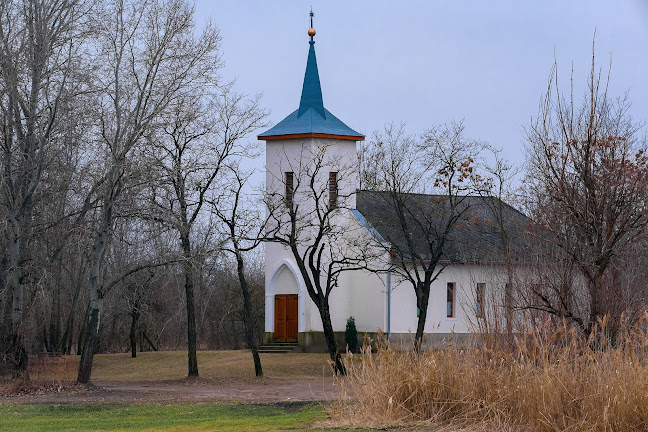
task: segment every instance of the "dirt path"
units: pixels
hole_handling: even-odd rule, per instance
[[[9,403],[140,403],[146,402],[159,403],[208,402],[236,402],[281,403],[334,400],[338,395],[338,388],[333,380],[305,381],[290,381],[265,379],[254,382],[233,382],[197,379],[193,380],[150,381],[129,382],[117,381],[98,381],[89,386],[73,385],[51,386],[47,388],[36,389],[8,396],[0,396],[0,404]]]

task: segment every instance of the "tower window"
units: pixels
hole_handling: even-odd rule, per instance
[[[285,201],[288,208],[292,207],[293,202],[294,188],[294,172],[285,172]]]
[[[455,283],[450,281],[447,285],[447,318],[455,318]]]
[[[329,172],[329,201],[330,207],[337,207],[338,187],[338,172]]]
[[[475,313],[477,318],[484,318],[485,316],[484,309],[485,283],[476,283],[476,293]]]

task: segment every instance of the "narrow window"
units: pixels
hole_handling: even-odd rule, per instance
[[[484,313],[484,301],[485,287],[485,283],[477,283],[476,288],[476,296],[475,313],[477,318],[484,318],[485,314]]]
[[[294,186],[294,181],[293,183],[294,176],[294,172],[285,172],[285,201],[288,208],[292,207],[293,202]]]
[[[337,206],[338,188],[338,178],[337,180],[338,172],[330,172],[329,175],[329,204],[332,208]]]
[[[454,282],[451,282],[447,283],[447,317],[452,319],[455,315],[455,284]]]

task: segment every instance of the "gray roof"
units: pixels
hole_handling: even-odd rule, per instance
[[[501,203],[504,226],[509,240],[511,255],[514,260],[523,259],[528,248],[526,232],[533,221],[519,211],[495,198],[476,196],[458,196],[458,208],[461,215],[443,248],[442,262],[477,263],[496,262],[504,262],[505,257],[499,225],[492,209]],[[443,195],[403,194],[401,196],[407,210],[406,219],[408,230],[416,255],[426,260],[432,256],[427,239],[437,239],[435,232],[445,225],[442,220],[448,217],[447,197]],[[407,260],[411,259],[406,240],[406,234],[401,226],[392,196],[388,192],[366,191],[358,191],[356,208],[363,215],[365,220],[391,247],[394,252]]]

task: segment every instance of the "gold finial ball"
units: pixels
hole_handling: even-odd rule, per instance
[[[316,32],[316,31],[313,27],[309,28],[308,32],[308,36],[313,37],[315,36]]]

